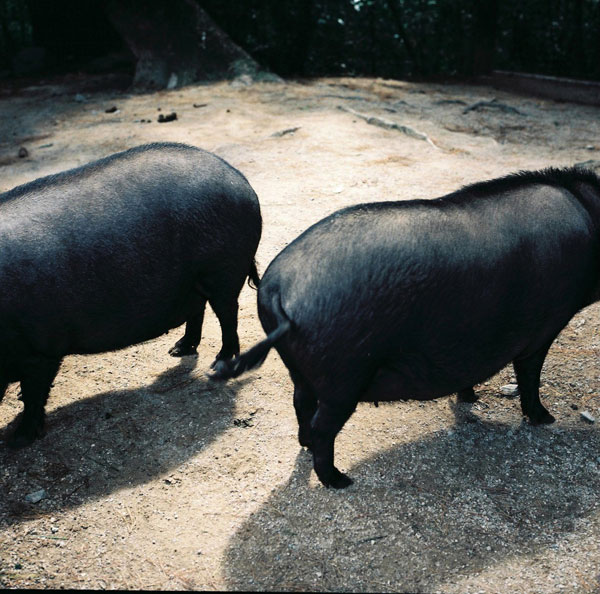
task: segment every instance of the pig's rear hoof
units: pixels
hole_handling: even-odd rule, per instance
[[[239,350],[234,352],[235,351],[227,351],[222,349],[218,354],[213,362],[210,367],[213,369],[217,369],[219,363],[224,362],[230,364],[233,360],[239,356]]]
[[[42,433],[41,428],[37,429],[33,427],[23,428],[20,425],[8,439],[6,443],[7,447],[14,450],[26,447],[32,444]]]
[[[215,360],[211,366],[213,373],[209,373],[208,376],[211,380],[218,381],[223,381],[231,377],[230,370],[231,372],[231,366],[230,362],[222,360]]]
[[[333,468],[333,472],[328,473],[327,477],[319,477],[319,478],[325,487],[331,487],[337,489],[341,489],[345,488],[349,486],[353,483],[352,479],[335,468]]]
[[[312,450],[312,441],[310,437],[304,433],[301,429],[298,434],[298,440],[301,447],[304,447],[308,449],[308,450]]]
[[[176,357],[181,357],[193,355],[197,355],[197,347],[189,345],[179,343],[182,341],[178,341],[168,352],[171,356]]]
[[[461,390],[457,393],[458,399],[459,402],[472,403],[477,402],[479,397],[474,391],[473,388],[469,388]]]
[[[535,414],[529,416],[529,419],[532,425],[550,424],[555,422],[555,417],[549,413],[545,408]]]

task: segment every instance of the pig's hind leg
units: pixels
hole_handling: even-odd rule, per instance
[[[15,449],[30,445],[34,440],[42,435],[45,415],[44,409],[52,383],[59,369],[61,360],[38,357],[33,357],[23,361],[23,368],[20,382],[24,409],[18,426],[8,441],[8,446]]]
[[[317,410],[311,421],[311,447],[313,454],[314,469],[319,479],[325,486],[340,489],[351,485],[353,481],[334,466],[334,442],[337,435],[356,408],[357,399],[350,405],[330,404],[319,399]]]
[[[531,423],[535,425],[552,423],[556,420],[541,403],[539,396],[540,373],[547,353],[551,343],[550,341],[546,346],[525,358],[515,359],[513,363],[520,394],[521,407],[524,415],[528,417]]]
[[[238,303],[237,294],[232,297],[223,296],[213,297],[209,298],[209,302],[219,321],[221,327],[222,341],[222,347],[211,367],[214,368],[217,362],[221,360],[227,360],[239,354],[240,349],[237,328]]]
[[[312,449],[311,422],[317,410],[318,403],[317,398],[313,391],[297,374],[290,372],[294,383],[294,392],[293,401],[299,428],[298,435],[298,439],[301,446]]]
[[[477,402],[479,397],[474,391],[473,387],[469,387],[459,391],[457,394],[458,400],[459,402],[472,403]]]
[[[185,335],[179,340],[175,344],[169,351],[170,356],[181,357],[196,354],[198,346],[201,340],[201,336],[204,316],[206,303],[206,298],[199,302],[197,313],[189,318],[186,323]]]

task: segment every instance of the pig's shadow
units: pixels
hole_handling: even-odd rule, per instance
[[[598,459],[600,436],[595,428],[578,429],[511,427],[480,422],[459,424],[450,432],[442,432],[390,449],[348,470],[356,483],[346,490],[336,491],[318,486],[312,473],[312,458],[306,451],[299,452],[290,481],[276,492],[232,537],[224,560],[228,590],[417,591],[433,592],[460,575],[469,576],[508,558],[527,555],[555,544],[565,534],[577,530],[578,518],[597,521],[600,478]]]
[[[15,451],[0,443],[0,493],[0,517],[9,522],[19,521],[33,506],[25,501],[25,495],[42,487],[47,493],[47,498],[35,507],[39,510],[62,509],[78,505],[85,500],[102,497],[124,487],[144,483],[179,466],[213,441],[225,430],[231,427],[236,394],[244,385],[245,381],[228,384],[210,382],[194,370],[195,358],[185,358],[176,366],[162,373],[153,384],[136,389],[112,391],[76,401],[47,414],[45,436],[27,448]],[[0,431],[0,439],[7,439],[15,425],[15,420]]]

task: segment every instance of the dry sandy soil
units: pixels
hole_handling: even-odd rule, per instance
[[[551,348],[542,376],[542,400],[558,420],[552,427],[533,427],[523,421],[517,400],[500,395],[500,387],[512,380],[510,367],[476,388],[482,397],[476,405],[457,404],[454,396],[427,403],[405,402],[381,406],[361,404],[337,439],[336,464],[356,481],[344,492],[323,488],[314,477],[310,455],[297,445],[291,381],[274,350],[262,368],[226,385],[213,385],[204,374],[220,346],[220,330],[212,311],[206,314],[204,337],[197,358],[173,359],[166,353],[183,329],[119,352],[66,358],[49,399],[46,436],[24,451],[12,452],[0,443],[0,586],[26,588],[79,588],[469,592],[591,592],[600,588],[600,436],[597,425],[584,422],[581,411],[600,415],[599,308],[594,305],[576,316]],[[0,190],[150,141],[180,141],[216,152],[248,176],[261,201],[265,228],[257,256],[261,273],[276,254],[310,224],[337,209],[357,202],[436,197],[468,183],[516,171],[600,159],[599,109],[513,95],[487,87],[413,83],[367,79],[326,79],[280,84],[211,84],[140,96],[99,87],[107,81],[72,79],[40,82],[0,92]],[[240,341],[245,349],[263,337],[255,307],[255,292],[246,286],[240,297]],[[13,384],[0,407],[0,439],[6,439],[22,406]],[[371,124],[339,106],[410,127],[428,136],[432,142]],[[156,116],[176,111],[178,120],[159,124]],[[463,113],[468,106],[495,98],[498,102]],[[44,498],[31,504],[25,496],[43,489]],[[29,157],[17,158],[20,146],[28,149]]]

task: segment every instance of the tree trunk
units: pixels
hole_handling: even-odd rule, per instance
[[[259,72],[259,66],[248,53],[238,46],[219,28],[205,11],[193,0],[109,0],[106,8],[108,16],[116,29],[124,39],[137,60],[133,86],[140,89],[174,88],[197,81],[226,79],[245,74],[255,79]]]

